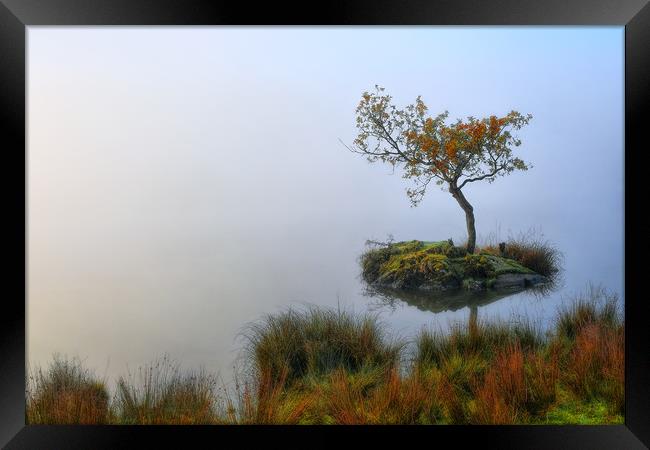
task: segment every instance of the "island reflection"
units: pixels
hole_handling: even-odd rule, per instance
[[[455,289],[440,291],[406,290],[366,285],[363,295],[372,299],[376,308],[387,308],[394,310],[401,301],[422,311],[427,311],[435,314],[450,311],[456,311],[468,307],[472,315],[476,313],[478,307],[485,306],[503,299],[523,292],[541,299],[548,296],[562,285],[557,278],[550,282],[537,286],[520,289],[515,288],[505,289],[489,289],[477,291],[462,289]]]

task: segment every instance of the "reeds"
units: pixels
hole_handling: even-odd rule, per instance
[[[114,403],[115,411],[120,423],[129,424],[209,424],[215,422],[215,413],[214,409],[216,380],[210,375],[202,371],[182,373],[178,364],[165,357],[139,369],[137,374],[130,374],[127,378],[119,377]]]

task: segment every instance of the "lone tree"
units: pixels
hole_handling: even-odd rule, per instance
[[[513,156],[513,149],[522,143],[510,133],[527,124],[532,117],[513,111],[503,117],[491,116],[480,120],[469,116],[466,121],[459,120],[449,125],[445,124],[448,115],[446,111],[434,117],[427,114],[427,107],[419,95],[414,103],[400,110],[392,104],[392,97],[383,93],[385,88],[377,86],[374,93],[364,92],[356,111],[356,121],[359,132],[350,151],[364,155],[370,163],[380,161],[403,168],[403,178],[414,180],[415,187],[407,190],[412,206],[417,206],[422,199],[429,184],[433,181],[443,189],[447,189],[465,212],[468,238],[467,253],[474,253],[476,241],[475,222],[473,208],[461,190],[468,184],[479,181],[493,182],[498,177],[516,170],[526,170],[530,167],[521,159]]]

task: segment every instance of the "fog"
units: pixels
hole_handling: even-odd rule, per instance
[[[236,338],[246,323],[290,306],[308,303],[367,311],[374,302],[362,295],[357,258],[367,238],[384,239],[389,233],[399,240],[465,239],[464,215],[449,193],[432,186],[418,208],[411,208],[404,190],[411,185],[388,166],[369,163],[343,146],[355,138],[354,111],[362,93],[380,83],[401,107],[422,95],[432,114],[448,110],[451,118],[505,114],[513,109],[534,115],[529,125],[517,133],[523,142],[516,152],[534,167],[488,183],[474,183],[463,190],[475,209],[479,240],[495,232],[503,238],[536,227],[565,253],[565,288],[543,300],[520,294],[479,308],[484,314],[499,316],[522,310],[548,317],[565,298],[591,281],[623,295],[623,82],[624,66],[623,27],[355,27],[280,28],[276,27],[29,27],[28,32],[28,239],[27,350],[30,363],[47,363],[55,352],[79,356],[100,373],[113,378],[166,352],[187,367],[201,366],[228,374],[242,342]],[[467,317],[468,308],[436,314],[405,305],[379,312],[398,334],[410,335],[421,326]]]

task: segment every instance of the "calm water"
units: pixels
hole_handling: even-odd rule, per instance
[[[236,338],[246,323],[293,306],[308,304],[376,312],[395,334],[408,338],[424,326],[445,328],[450,321],[466,320],[473,305],[479,317],[512,319],[524,314],[546,325],[564,299],[592,282],[623,295],[623,27],[564,27],[502,28],[434,27],[342,28],[134,27],[28,27],[27,219],[28,223],[27,350],[29,362],[46,364],[55,352],[80,357],[99,374],[112,378],[166,353],[187,368],[203,366],[228,378],[242,342]],[[411,209],[404,191],[409,185],[388,167],[369,164],[340,144],[355,138],[354,111],[362,91],[382,83],[402,107],[422,95],[433,114],[449,109],[450,118],[508,113],[513,108],[535,117],[518,135],[523,141],[516,153],[534,167],[487,184],[469,185],[463,190],[475,209],[479,238],[495,233],[499,240],[536,226],[565,253],[564,287],[542,299],[524,292],[502,298],[386,299],[365,296],[357,261],[367,239],[428,240],[452,239],[463,242],[464,214],[448,193],[432,187],[419,207]],[[436,58],[421,57],[435,49]]]

